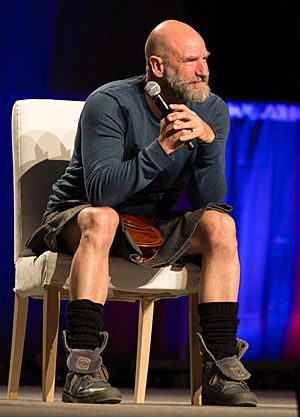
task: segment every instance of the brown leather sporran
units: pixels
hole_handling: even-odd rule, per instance
[[[152,220],[144,216],[140,216],[128,214],[119,213],[119,216],[122,222],[126,229],[126,231],[134,241],[141,251],[143,255],[139,255],[135,258],[141,263],[146,263],[153,259],[157,254],[161,246],[165,243],[165,239],[162,233],[157,227],[153,225]]]

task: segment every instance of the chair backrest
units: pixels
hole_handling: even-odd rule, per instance
[[[15,262],[19,257],[32,255],[31,251],[25,248],[25,243],[32,233],[39,225],[48,200],[52,185],[64,171],[71,157],[73,149],[74,139],[80,114],[84,104],[82,101],[40,99],[28,99],[16,101],[13,107],[12,116],[12,140],[13,162],[14,192],[14,256]]]

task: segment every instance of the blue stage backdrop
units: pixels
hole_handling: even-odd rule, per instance
[[[241,321],[239,332],[241,337],[245,337],[252,343],[248,358],[256,359],[300,358],[299,328],[300,320],[299,277],[299,229],[299,216],[296,211],[299,204],[300,170],[299,158],[300,154],[300,106],[291,104],[238,102],[229,101],[228,104],[231,117],[231,127],[227,151],[227,168],[228,190],[226,200],[234,206],[233,216],[237,225],[241,266],[240,317]]]
[[[296,211],[299,206],[300,168],[300,104],[292,103],[227,100],[231,117],[231,129],[228,141],[226,171],[228,186],[226,201],[234,207],[232,214],[236,220],[241,264],[240,319],[239,336],[249,341],[251,345],[246,360],[285,360],[300,359],[300,245],[299,239],[300,221]],[[39,2],[34,0],[25,2],[8,2],[2,5],[2,16],[0,28],[1,50],[0,81],[0,123],[1,129],[0,152],[1,156],[0,173],[2,230],[0,244],[0,265],[1,271],[0,288],[2,324],[0,350],[6,363],[9,352],[12,323],[14,274],[13,255],[13,225],[12,172],[10,120],[12,105],[16,99],[40,98],[85,99],[90,90],[79,94],[76,88],[72,91],[69,81],[68,53],[75,50],[70,32],[60,33],[60,39],[70,40],[64,46],[65,59],[54,66],[55,51],[61,50],[62,44],[58,42],[57,29],[66,27],[58,20],[58,1]],[[162,303],[157,306],[152,355],[183,359],[187,358],[187,335],[186,298]],[[127,354],[124,338],[133,346],[135,340],[129,341],[131,334],[135,334],[136,320],[129,316],[135,312],[132,306],[110,303],[107,309],[106,321],[115,343],[110,345],[120,357],[119,346],[124,346],[122,352]],[[26,352],[30,355],[36,355],[40,348],[41,305],[30,307],[29,325]],[[59,82],[62,87],[64,80],[69,89],[57,89],[53,80],[54,71],[60,75]],[[139,73],[144,64],[142,60],[136,67],[133,61],[127,63],[134,73]],[[73,21],[73,39],[80,28],[78,12]],[[96,86],[109,80],[102,76],[93,81]],[[112,79],[120,75],[122,65],[111,75]],[[125,327],[119,320],[127,315]],[[157,22],[169,16],[157,16]],[[110,64],[111,60],[105,60],[106,69]],[[101,56],[101,43],[99,39],[99,53]],[[183,18],[180,14],[171,17]],[[89,76],[83,72],[82,77]]]

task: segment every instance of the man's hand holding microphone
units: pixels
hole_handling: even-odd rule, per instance
[[[160,133],[159,140],[160,144],[166,153],[169,154],[175,151],[185,145],[192,151],[195,147],[195,146],[191,139],[197,139],[202,143],[210,143],[215,139],[215,135],[211,128],[194,112],[185,105],[183,104],[167,104],[162,95],[159,84],[153,81],[149,81],[145,87],[145,91],[152,99],[164,117],[160,123]]]

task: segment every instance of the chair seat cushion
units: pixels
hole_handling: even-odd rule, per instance
[[[137,295],[142,294],[155,294],[159,298],[178,296],[198,292],[198,288],[200,275],[200,267],[189,261],[185,266],[179,267],[172,266],[151,269],[131,263],[119,257],[110,256],[110,281],[108,298],[114,298],[118,293],[118,297],[123,292]],[[22,296],[43,297],[43,287],[50,285],[62,289],[62,298],[68,298],[68,277],[70,269],[72,257],[61,253],[47,251],[39,256],[27,256],[18,258],[15,263],[16,273],[14,290],[18,295]]]

